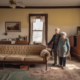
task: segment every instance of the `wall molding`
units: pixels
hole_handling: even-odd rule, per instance
[[[80,6],[27,6],[24,8],[18,6],[15,8],[27,9],[48,9],[61,8],[80,8]],[[0,8],[10,8],[12,7],[6,6],[0,6]]]

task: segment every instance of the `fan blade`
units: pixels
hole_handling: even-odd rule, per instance
[[[17,6],[23,7],[24,8],[26,6],[22,3],[24,2],[17,2],[16,5]]]

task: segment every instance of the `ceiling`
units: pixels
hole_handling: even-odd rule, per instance
[[[17,2],[22,1],[23,2],[25,6],[80,6],[80,0],[14,0]],[[0,0],[0,6],[9,6],[9,0]]]

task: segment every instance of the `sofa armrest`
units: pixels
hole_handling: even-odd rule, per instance
[[[46,53],[43,58],[43,61],[47,61],[48,54]]]
[[[47,59],[46,60],[50,57],[50,52],[48,50],[44,49],[43,49],[40,54],[40,55],[43,59],[43,60]]]

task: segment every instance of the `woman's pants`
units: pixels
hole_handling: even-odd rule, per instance
[[[66,57],[59,57],[59,64],[64,66],[65,68],[66,64]]]

